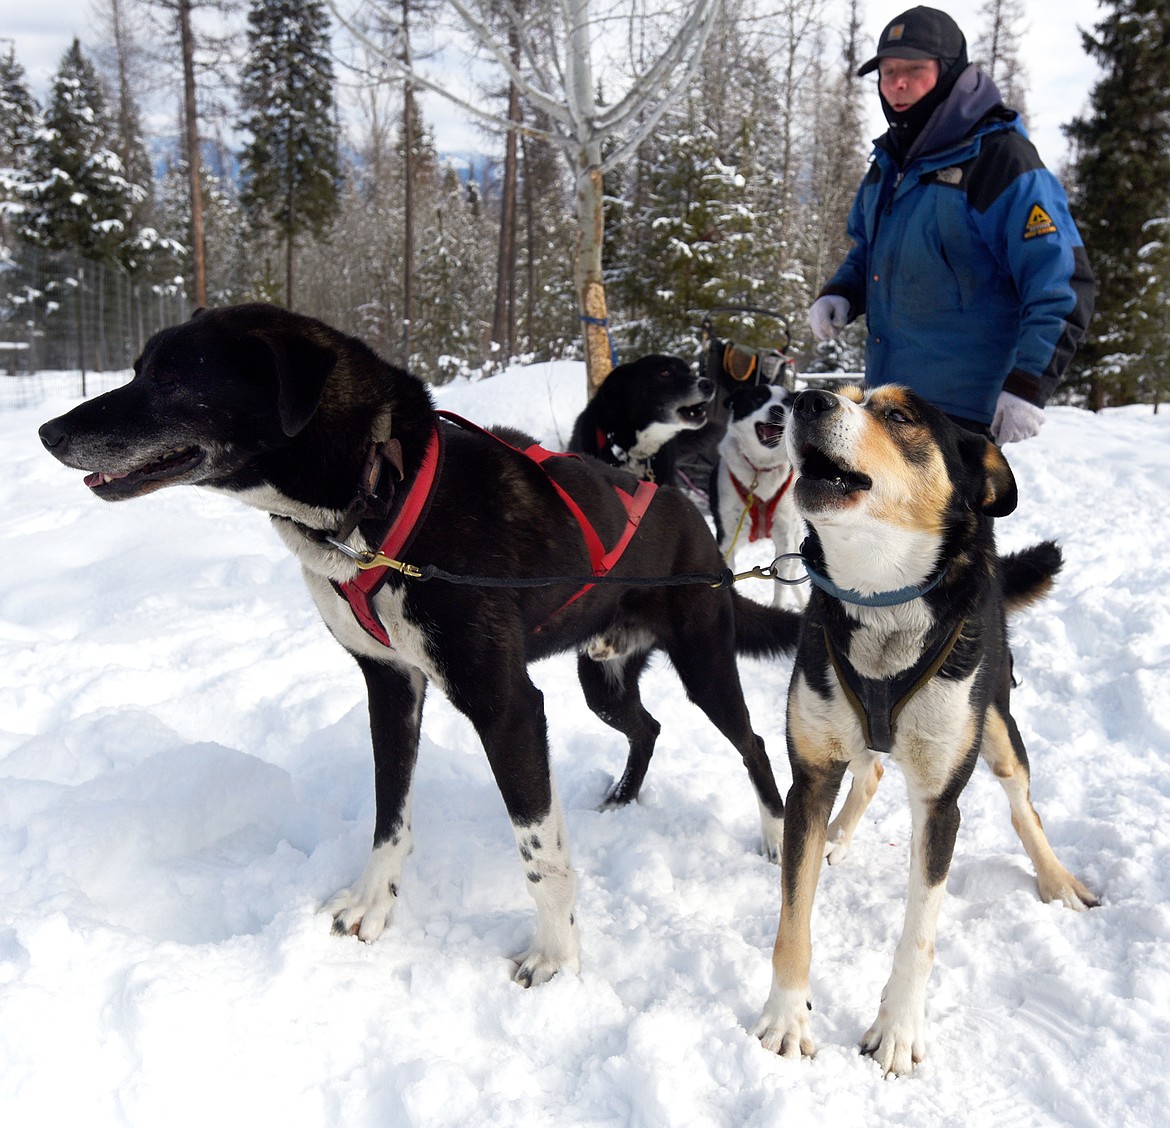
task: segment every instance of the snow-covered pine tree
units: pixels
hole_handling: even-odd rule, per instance
[[[665,115],[653,137],[640,148],[636,199],[625,207],[620,223],[622,234],[614,239],[612,289],[629,315],[622,334],[632,353],[657,351],[691,354],[695,343],[696,309],[758,301],[752,275],[752,215],[745,202],[745,181],[727,154],[721,153],[714,134],[691,103],[686,113]]]
[[[17,207],[32,142],[37,125],[37,107],[25,81],[25,70],[16,59],[14,48],[10,47],[6,54],[0,54],[0,254],[7,254],[10,250],[11,211]]]
[[[146,61],[143,50],[134,33],[132,13],[128,9],[128,0],[102,0],[95,8],[105,44],[94,54],[110,92],[110,116],[112,128],[112,146],[121,160],[127,179],[142,191],[136,197],[130,227],[132,233],[123,250],[122,258],[128,270],[137,275],[147,270],[159,248],[154,211],[154,175],[144,140],[140,107],[135,93],[145,82]]]
[[[1084,398],[1091,409],[1166,395],[1149,385],[1150,373],[1142,358],[1167,354],[1167,317],[1150,315],[1165,291],[1164,272],[1156,268],[1169,257],[1152,243],[1161,241],[1170,209],[1170,0],[1109,0],[1110,13],[1082,36],[1086,50],[1101,66],[1101,76],[1091,92],[1089,111],[1064,127],[1074,146],[1072,206],[1098,282],[1096,309],[1086,341],[1076,355],[1065,393]]]
[[[307,232],[319,237],[337,214],[339,181],[338,132],[334,113],[333,70],[329,47],[329,17],[323,0],[254,0],[248,14],[248,52],[241,85],[242,128],[251,134],[241,156],[241,202],[256,224],[273,228],[285,245],[285,304],[295,308],[295,258],[297,237]]]
[[[84,56],[76,37],[61,60],[44,115],[43,126],[31,144],[25,193],[26,205],[18,220],[19,233],[30,242],[55,250],[73,251],[95,262],[112,262],[128,235],[135,202],[142,192],[126,179],[122,162],[113,148],[113,132],[101,83],[91,62]]]
[[[479,366],[485,356],[493,291],[494,233],[478,205],[478,187],[474,181],[465,183],[450,166],[427,195],[428,202],[420,207],[420,238],[416,260],[416,313],[410,369],[432,383],[442,383]]]

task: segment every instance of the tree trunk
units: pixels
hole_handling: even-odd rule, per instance
[[[603,276],[604,199],[601,139],[592,129],[596,113],[591,62],[589,0],[572,0],[567,58],[566,93],[577,114],[577,156],[576,185],[577,235],[574,263],[574,280],[582,325],[587,377],[587,394],[591,397],[605,380],[613,366]]]
[[[491,341],[501,348],[504,363],[514,354],[515,325],[513,297],[516,256],[515,228],[517,187],[517,131],[511,128],[506,134],[501,206],[496,286],[491,335]],[[508,121],[520,122],[519,92],[514,83],[509,83]],[[519,66],[519,44],[514,28],[510,28],[513,61]]]
[[[190,233],[193,261],[195,303],[197,307],[207,306],[207,291],[204,225],[201,186],[201,157],[198,130],[194,68],[194,48],[190,16],[191,0],[179,0],[178,11],[183,72],[185,143],[187,154],[190,202]]]
[[[578,233],[574,267],[574,279],[583,329],[588,393],[591,397],[605,380],[613,366],[602,266],[604,223],[604,195],[599,142],[588,142],[581,150],[582,165],[577,178],[577,211]]]
[[[412,345],[414,250],[414,194],[416,171],[414,108],[414,87],[408,79],[404,84],[404,107],[403,112],[405,145],[404,158],[405,189],[404,194],[403,285],[402,325],[403,329],[401,363],[403,368],[409,368]],[[412,64],[409,34],[410,0],[402,0],[402,35],[405,66],[409,69]]]
[[[78,281],[77,297],[78,307],[76,323],[77,335],[78,363],[80,371],[81,398],[87,398],[86,337],[85,301],[86,279],[84,262],[79,260],[77,269]]]

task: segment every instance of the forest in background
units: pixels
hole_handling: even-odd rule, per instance
[[[590,50],[557,33],[558,12],[583,16],[607,64],[588,72],[588,109],[615,122],[589,159],[603,198],[600,236],[605,322],[619,360],[657,350],[695,356],[701,311],[742,305],[776,312],[717,320],[716,331],[758,348],[786,345],[805,367],[860,370],[864,333],[859,322],[832,346],[815,346],[804,312],[846,250],[845,218],[867,157],[863,103],[874,91],[854,74],[873,40],[860,0],[680,0],[677,8],[598,0],[378,0],[350,9],[316,0],[97,0],[96,32],[66,51],[44,105],[32,97],[13,49],[0,60],[0,369],[126,368],[150,333],[201,306],[259,299],[282,303],[361,336],[390,359],[437,383],[462,373],[491,374],[510,359],[581,357],[584,305],[574,267],[589,224],[579,205],[588,170],[575,166],[549,80],[570,88]],[[1165,399],[1170,368],[1170,241],[1170,0],[1116,0],[1083,39],[1102,70],[1085,114],[1066,125],[1074,156],[1061,174],[1099,278],[1098,311],[1061,396],[1088,407]],[[441,153],[418,101],[430,58],[451,53],[465,43],[484,113],[512,129],[486,128],[475,159]],[[972,55],[1026,118],[1027,78],[1018,61],[1021,0],[987,0],[982,26],[967,29]],[[174,105],[173,127],[146,132],[145,106]],[[651,88],[656,66],[674,76],[672,86]]]

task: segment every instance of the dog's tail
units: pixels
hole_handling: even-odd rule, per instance
[[[774,657],[795,652],[799,635],[801,616],[797,612],[756,602],[733,591],[736,624],[735,641],[736,653],[753,657]]]
[[[1062,568],[1063,559],[1060,547],[1054,541],[1044,541],[1000,558],[999,567],[1006,612],[1011,614],[1043,599],[1052,589],[1055,577]]]

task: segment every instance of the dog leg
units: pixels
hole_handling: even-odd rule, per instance
[[[528,678],[522,663],[510,680],[483,686],[483,669],[479,669],[474,703],[460,703],[479,734],[509,815],[524,868],[528,891],[537,905],[537,927],[532,946],[519,958],[514,980],[526,987],[544,983],[562,968],[579,971],[579,937],[575,920],[576,876],[571,866],[565,822],[550,774],[543,696]],[[496,671],[506,676],[508,667],[502,660]]]
[[[661,726],[643,707],[637,684],[650,656],[647,651],[599,662],[583,654],[578,656],[578,676],[589,708],[609,726],[626,736],[629,743],[627,761],[623,774],[603,802],[602,810],[625,805],[637,798],[646,774]]]
[[[575,972],[580,970],[578,932],[575,919],[577,880],[572,868],[567,844],[568,838],[562,810],[554,788],[549,813],[540,822],[528,825],[512,824],[518,849],[524,863],[528,890],[537,904],[537,926],[536,935],[528,951],[518,957],[514,980],[526,987],[544,983],[563,967]]]
[[[826,860],[831,865],[839,864],[847,857],[853,835],[861,818],[875,794],[885,770],[878,755],[866,752],[863,757],[850,763],[849,770],[853,777],[850,789],[841,810],[829,825],[827,835]]]
[[[782,849],[784,808],[762,739],[752,730],[750,717],[744,700],[735,657],[730,645],[732,630],[712,630],[666,645],[667,653],[690,698],[739,752],[747,769],[760,806],[762,849],[770,861],[779,862]],[[695,627],[697,620],[692,618],[688,624]]]
[[[773,977],[769,996],[753,1031],[766,1049],[786,1057],[815,1056],[815,1045],[810,1033],[809,1013],[812,1008],[809,975],[811,960],[811,913],[822,861],[828,818],[844,772],[844,765],[828,764],[811,768],[793,755],[793,785],[789,792],[784,829],[781,912],[772,958]]]
[[[861,1052],[874,1056],[886,1077],[909,1073],[925,1054],[925,990],[933,964],[937,922],[960,820],[957,802],[952,798],[931,798],[916,794],[911,784],[912,835],[909,886],[903,931],[896,950],[891,974],[882,994],[878,1017],[861,1040]]]
[[[1041,898],[1046,902],[1059,901],[1071,909],[1081,911],[1099,904],[1098,898],[1080,881],[1061,864],[1045,835],[1041,821],[1030,799],[1030,774],[1025,750],[1017,727],[1009,712],[1005,717],[995,705],[988,710],[981,752],[1004,789],[1010,803],[1012,824],[1036,870]]]
[[[406,672],[391,664],[358,657],[367,685],[374,762],[376,807],[373,850],[363,873],[355,884],[336,893],[323,908],[333,915],[333,932],[342,935],[354,935],[367,943],[376,940],[389,924],[396,901],[404,860],[412,850],[410,803],[426,680],[418,671]]]

